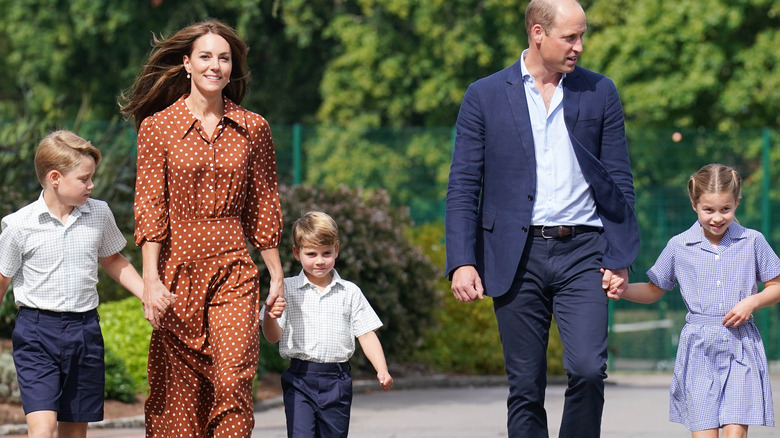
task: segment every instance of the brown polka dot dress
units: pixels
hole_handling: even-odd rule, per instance
[[[278,247],[281,235],[281,212],[278,195],[275,153],[269,125],[264,118],[225,99],[225,115],[213,133],[202,132],[200,123],[185,105],[184,96],[166,109],[146,118],[139,129],[135,209],[135,243],[140,246],[145,242],[159,242],[162,246],[158,267],[163,283],[179,297],[162,320],[160,329],[154,330],[150,341],[148,371],[150,391],[145,407],[146,437],[250,437],[254,426],[252,384],[258,361],[259,323],[259,298],[258,271],[248,252],[246,239],[260,250]]]

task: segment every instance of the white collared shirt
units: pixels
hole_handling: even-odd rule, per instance
[[[551,100],[548,110],[545,106],[541,93],[534,87],[535,81],[525,66],[526,49],[521,57],[521,66],[525,91],[533,134],[535,150],[537,183],[535,199],[532,215],[532,225],[587,225],[600,227],[602,223],[597,214],[596,205],[590,185],[586,182],[575,154],[564,118],[563,97],[564,90],[563,84],[566,74],[562,75]]]
[[[0,274],[13,279],[15,305],[60,312],[85,312],[96,308],[99,303],[97,288],[99,259],[116,254],[128,243],[116,225],[112,212],[104,201],[89,198],[85,205],[75,207],[65,223],[50,213],[41,193],[38,200],[3,218],[0,236]]]
[[[306,277],[303,271],[297,276],[284,278],[284,289],[287,305],[281,316],[277,321],[282,329],[282,337],[279,343],[279,353],[285,359],[297,359],[321,363],[338,363],[348,361],[355,349],[355,338],[381,327],[381,322],[358,286],[349,281],[342,279],[334,269],[332,281],[322,293]]]

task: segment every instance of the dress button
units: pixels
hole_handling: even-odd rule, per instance
[[[719,287],[721,286],[721,281],[717,281],[716,285]]]
[[[715,260],[719,260],[720,258],[720,256],[719,255],[715,255]]]

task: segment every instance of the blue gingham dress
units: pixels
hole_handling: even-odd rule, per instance
[[[651,282],[665,290],[672,290],[678,283],[688,311],[685,325],[682,329],[670,391],[670,421],[683,424],[691,431],[716,428],[729,424],[774,426],[773,404],[766,357],[760,334],[752,320],[734,328],[722,326],[722,318],[742,299],[757,292],[757,281],[765,282],[780,275],[780,261],[761,233],[733,222],[716,248],[708,241],[697,221],[690,229],[672,238],[654,265],[647,273]]]

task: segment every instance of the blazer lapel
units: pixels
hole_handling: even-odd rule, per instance
[[[578,117],[581,93],[577,90],[576,83],[577,79],[576,68],[575,71],[567,75],[563,84],[564,89],[563,100],[564,117],[565,123],[570,133],[574,130],[576,123]]]
[[[507,96],[526,158],[531,164],[531,168],[535,168],[536,164],[533,135],[521,70],[520,59],[510,68],[510,74],[506,81],[506,90]]]

